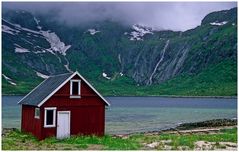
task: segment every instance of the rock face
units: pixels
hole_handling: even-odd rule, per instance
[[[102,73],[107,73],[107,77],[112,77],[117,74],[131,78],[138,84],[145,85],[159,84],[182,74],[195,74],[210,66],[215,65],[225,60],[230,60],[236,63],[237,51],[237,8],[218,12],[214,12],[208,15],[202,20],[202,24],[194,29],[183,32],[167,31],[154,31],[150,28],[138,25],[134,25],[131,27],[125,27],[119,23],[108,21],[104,21],[76,27],[69,27],[52,19],[50,14],[44,16],[23,11],[9,11],[3,12],[2,28],[3,40],[3,73],[10,77],[13,76],[16,81],[28,81],[25,76],[32,78],[38,77],[35,71],[47,75],[53,75],[77,70],[90,79],[102,77]],[[112,81],[115,79],[111,79],[107,81]]]

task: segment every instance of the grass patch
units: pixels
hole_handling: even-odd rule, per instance
[[[217,142],[230,142],[237,143],[237,128],[232,128],[234,129],[225,129],[216,134],[189,134],[185,134],[181,135],[177,134],[164,134],[148,136],[140,135],[132,136],[132,139],[142,143],[142,142],[151,143],[157,141],[161,141],[170,140],[173,141],[169,143],[169,146],[172,146],[172,149],[178,149],[179,147],[186,146],[190,148],[192,151],[194,148],[194,143],[197,141]]]
[[[230,142],[237,143],[237,128],[227,129],[222,130],[216,134],[199,134],[201,133],[193,134],[185,134],[181,135],[177,134],[171,134],[165,133],[158,135],[150,135],[138,134],[132,135],[125,139],[108,135],[102,137],[92,136],[73,136],[67,139],[59,140],[53,137],[45,139],[46,140],[38,141],[36,138],[29,134],[23,133],[17,130],[6,134],[2,139],[2,149],[5,150],[91,150],[140,150],[145,149],[144,145],[145,143],[149,144],[153,142],[159,142],[168,140],[172,142],[165,143],[161,143],[156,149],[161,151],[165,144],[166,145],[171,146],[171,150],[179,150],[181,146],[183,148],[187,147],[192,150],[195,148],[193,144],[197,141],[216,142],[216,147],[218,148],[225,149],[226,147],[218,143],[221,142]]]
[[[39,141],[33,136],[29,134],[23,133],[17,130],[16,131],[12,131],[2,138],[2,149],[5,150],[71,150],[84,149],[91,148],[96,149],[100,148],[100,150],[136,150],[140,148],[140,144],[135,141],[133,141],[129,139],[123,139],[107,135],[103,136],[104,137],[90,136],[73,136],[69,138],[61,140],[59,140],[53,137],[45,139],[46,140]]]
[[[79,147],[83,148],[87,148],[89,144],[90,145],[103,145],[103,149],[106,150],[136,150],[139,148],[139,144],[135,142],[133,142],[127,139],[115,138],[111,136],[107,135],[106,135],[102,137],[92,136],[73,136],[70,138],[65,139],[61,140],[57,140],[56,138],[49,138],[43,141],[46,143],[53,144],[59,143],[57,144],[75,144],[79,145]]]

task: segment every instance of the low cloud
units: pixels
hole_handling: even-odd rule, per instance
[[[80,24],[87,23],[94,21],[99,21],[109,19],[127,24],[141,24],[155,28],[160,29],[185,30],[193,28],[199,25],[204,16],[213,11],[217,11],[232,8],[237,6],[237,2],[146,2],[81,2],[3,2],[3,11],[10,9],[20,9],[30,11],[34,13],[45,13],[54,12],[58,19],[72,26]]]

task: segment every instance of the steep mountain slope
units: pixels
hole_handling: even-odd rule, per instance
[[[185,95],[236,95],[236,90],[237,34],[237,7],[233,9],[210,13],[202,20],[202,24],[194,29],[183,32],[179,31],[156,31],[149,27],[140,25],[126,26],[116,22],[108,21],[97,22],[88,24],[71,27],[56,20],[54,16],[34,14],[24,11],[7,11],[3,13],[2,27],[3,41],[3,58],[2,62],[3,68],[3,93],[25,93],[40,82],[43,79],[51,75],[69,72],[77,70],[106,95],[158,95],[162,94]]]

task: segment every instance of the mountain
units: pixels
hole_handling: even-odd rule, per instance
[[[8,10],[3,12],[2,17],[2,84],[3,94],[25,94],[46,78],[51,75],[59,74],[78,70],[87,79],[101,92],[105,95],[181,95],[232,96],[237,94],[237,8],[210,13],[202,20],[201,25],[193,29],[185,31],[158,30],[142,25],[137,24],[130,26],[108,20],[95,22],[74,26],[70,26],[63,22],[59,22],[56,16],[49,14],[35,14],[22,10]]]

